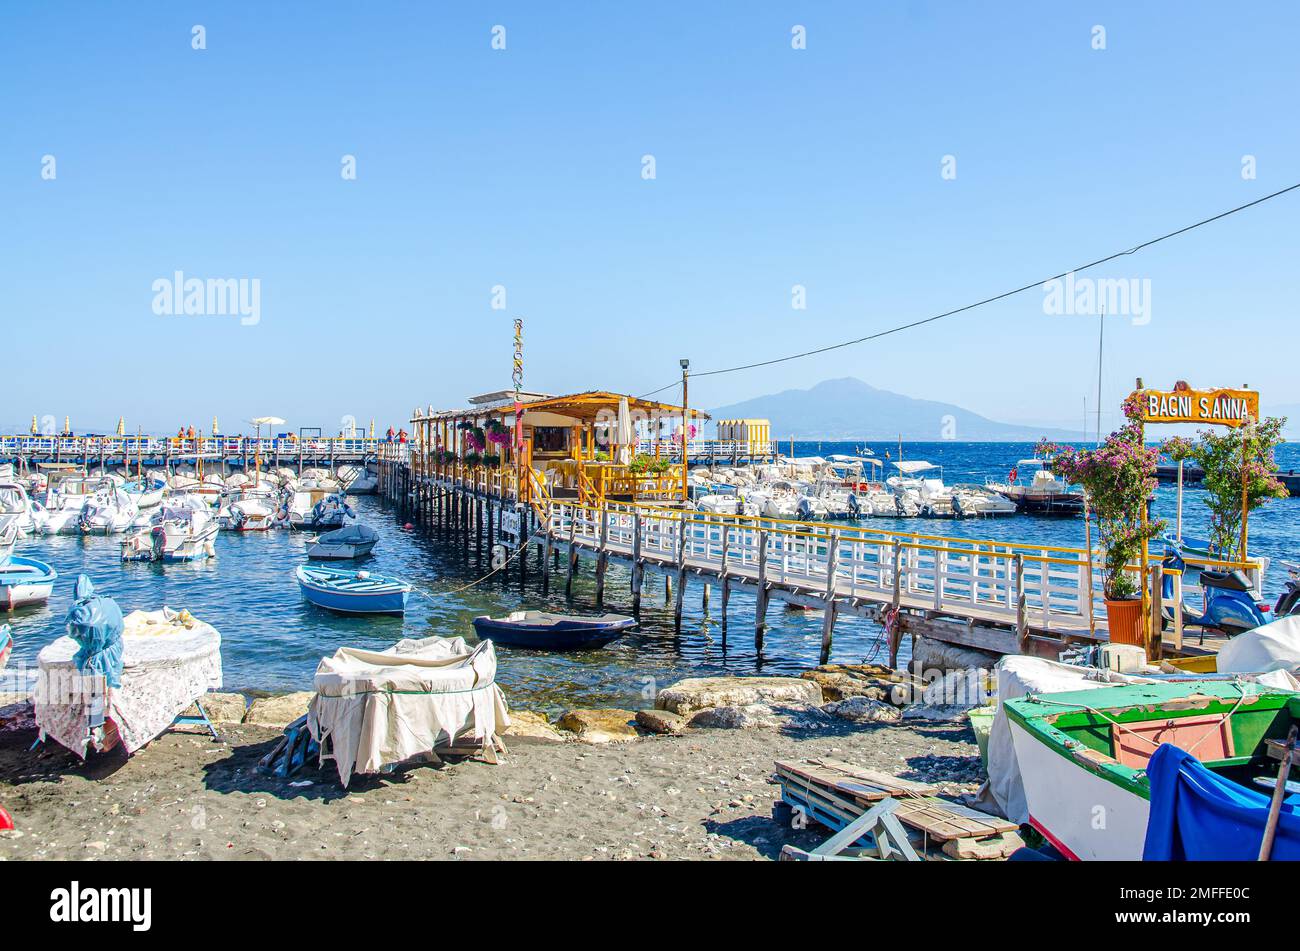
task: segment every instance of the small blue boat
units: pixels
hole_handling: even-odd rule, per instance
[[[304,597],[317,606],[339,613],[355,615],[385,614],[400,615],[404,613],[406,602],[412,586],[400,580],[364,571],[348,571],[312,565],[297,567],[296,576]]]
[[[502,618],[483,616],[475,618],[473,622],[477,636],[481,639],[490,639],[500,645],[549,650],[573,650],[598,648],[616,639],[637,623],[634,618],[616,614],[593,616],[568,615],[537,611],[519,611]]]
[[[57,572],[47,563],[34,559],[10,555],[7,559],[0,559],[0,609],[11,610],[25,606],[43,603],[50,597]]]
[[[5,624],[0,625],[0,671],[6,666],[13,643],[9,625]]]

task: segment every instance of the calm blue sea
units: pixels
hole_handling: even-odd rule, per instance
[[[380,532],[381,540],[366,568],[403,577],[418,586],[404,618],[356,619],[336,617],[302,601],[292,569],[305,560],[306,538],[295,533],[221,534],[216,541],[217,558],[201,564],[160,566],[121,563],[117,538],[61,536],[20,541],[17,552],[51,562],[61,575],[49,605],[10,615],[16,644],[10,667],[33,661],[40,648],[62,634],[75,577],[83,572],[125,609],[185,608],[221,630],[226,688],[254,693],[309,689],[318,659],[347,644],[381,649],[402,637],[463,635],[472,640],[472,617],[524,607],[565,609],[562,582],[544,599],[535,553],[530,553],[527,580],[522,592],[515,567],[463,593],[445,593],[482,575],[491,567],[481,559],[440,543],[437,531],[405,528],[395,511],[376,497],[355,500],[360,518]],[[754,650],[752,597],[737,593],[732,600],[732,622],[726,638],[719,627],[716,591],[708,617],[701,610],[698,581],[692,585],[682,632],[675,634],[660,575],[647,582],[640,629],[603,650],[578,654],[553,654],[500,649],[500,681],[514,704],[553,712],[570,706],[641,705],[659,687],[686,676],[795,672],[818,663],[821,616],[789,611],[774,603],[763,653]],[[872,526],[968,537],[1082,546],[1083,521],[1016,516],[994,520],[871,519]],[[1032,455],[1032,444],[903,443],[903,456],[943,465],[946,482],[979,482],[1004,475],[1017,460]],[[1251,518],[1251,552],[1276,558],[1295,558],[1300,499],[1271,501]],[[843,616],[837,624],[833,661],[885,660],[879,626]],[[628,570],[613,564],[607,584],[607,605],[614,611],[629,604]],[[1191,488],[1184,499],[1185,534],[1203,534],[1206,518],[1200,490]],[[795,442],[796,455],[852,453],[856,443]],[[586,559],[574,599],[577,608],[593,608],[594,578]],[[1173,521],[1174,488],[1160,487],[1156,510]],[[1278,451],[1281,467],[1300,467],[1300,449],[1286,445]],[[898,455],[897,444],[867,443],[880,458]],[[1286,576],[1277,569],[1270,572],[1268,591],[1274,593]]]

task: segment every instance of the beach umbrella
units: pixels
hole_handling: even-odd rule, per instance
[[[625,465],[631,462],[633,438],[633,428],[628,400],[625,396],[620,398],[618,412],[615,437],[615,441],[618,446],[618,462]]]
[[[375,430],[375,421],[373,417],[370,422],[369,427],[368,434],[369,438],[374,438]]]
[[[37,416],[33,415],[32,419],[30,432],[34,435],[38,434],[39,430],[37,420]]]
[[[125,430],[124,417],[119,417],[119,421],[117,425],[116,434],[118,436],[125,436]]]
[[[64,434],[68,434],[71,432],[70,423],[70,417],[65,415]]]
[[[220,434],[217,417],[213,417],[211,433],[215,436]]]

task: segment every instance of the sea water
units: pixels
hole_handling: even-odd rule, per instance
[[[358,517],[381,536],[373,556],[356,566],[405,579],[415,585],[404,617],[349,618],[331,614],[304,601],[294,577],[295,566],[305,563],[309,536],[294,532],[220,533],[215,542],[216,558],[189,564],[122,563],[118,536],[37,536],[19,542],[15,553],[50,562],[60,574],[49,604],[0,616],[12,625],[15,644],[9,667],[33,663],[40,648],[62,635],[76,577],[84,572],[124,609],[184,608],[221,631],[225,689],[258,693],[310,689],[317,662],[343,645],[382,649],[403,637],[462,636],[473,642],[473,617],[527,608],[566,611],[563,568],[552,571],[550,595],[542,595],[540,566],[535,547],[528,552],[526,581],[521,589],[517,562],[466,590],[457,590],[491,571],[490,554],[463,550],[423,524],[410,529],[392,504],[373,496],[353,499]],[[720,594],[715,586],[708,614],[701,607],[702,578],[691,576],[681,631],[676,632],[662,572],[647,570],[639,628],[595,652],[555,653],[499,647],[499,681],[514,705],[551,712],[574,706],[647,706],[659,689],[681,678],[734,674],[795,674],[818,663],[822,614],[787,610],[778,599],[770,606],[763,650],[755,649],[753,595],[733,592],[727,633],[720,628]],[[928,534],[1083,547],[1083,519],[1017,515],[993,519],[946,520],[878,518],[864,520],[864,526]],[[935,442],[902,444],[904,459],[921,459],[943,466],[947,484],[1003,479],[1017,460],[1033,455],[1031,444]],[[1299,558],[1300,498],[1268,501],[1250,520],[1250,554],[1272,557],[1265,593],[1273,597],[1287,577],[1277,560]],[[836,622],[833,662],[888,661],[880,625],[842,614]],[[630,610],[630,570],[612,561],[606,581],[606,611]],[[1184,499],[1184,534],[1204,537],[1208,523],[1203,489],[1188,487]],[[594,610],[594,574],[590,558],[582,558],[571,610]],[[852,454],[858,443],[795,442],[795,455]],[[1160,486],[1154,512],[1174,525],[1175,489]],[[1300,449],[1284,445],[1277,454],[1282,468],[1300,467]],[[897,444],[868,443],[879,459],[898,457]]]

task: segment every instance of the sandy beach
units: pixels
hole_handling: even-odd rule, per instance
[[[971,793],[984,775],[973,736],[966,722],[908,721],[888,724],[830,723],[807,729],[694,729],[682,736],[647,736],[634,741],[599,745],[507,736],[510,754],[500,766],[467,759],[436,766],[418,766],[387,778],[359,777],[344,791],[332,771],[302,770],[288,782],[259,772],[256,764],[280,735],[279,730],[241,725],[224,727],[220,743],[205,735],[170,730],[128,760],[109,754],[83,763],[54,744],[29,753],[35,730],[0,730],[0,802],[12,815],[17,831],[0,834],[1,859],[442,859],[449,860],[548,859],[590,860],[775,859],[787,841],[811,849],[829,834],[816,824],[800,832],[772,820],[772,806],[780,791],[771,781],[774,759],[830,756],[906,778],[938,782],[947,794]]]

